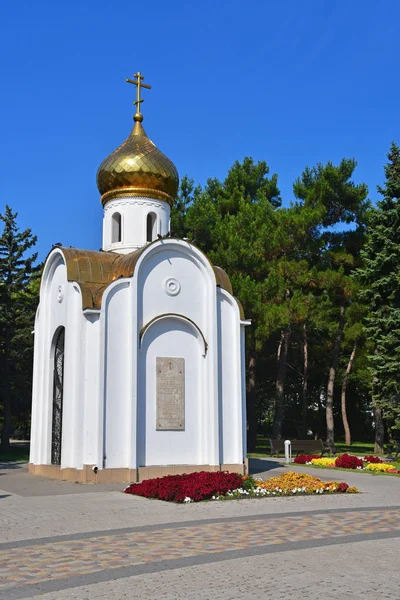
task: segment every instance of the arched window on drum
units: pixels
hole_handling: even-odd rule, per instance
[[[147,215],[146,232],[146,242],[150,242],[156,239],[157,233],[157,217],[155,213],[150,213]]]
[[[111,239],[111,243],[116,243],[121,242],[122,239],[121,214],[117,212],[112,215]]]

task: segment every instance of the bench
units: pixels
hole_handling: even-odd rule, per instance
[[[271,439],[269,440],[270,444],[270,454],[271,458],[275,453],[278,458],[280,452],[284,453],[285,451],[284,440],[275,440]]]
[[[320,454],[322,456],[327,453],[331,456],[331,453],[336,454],[336,449],[333,445],[332,449],[322,440],[312,440],[291,440],[291,446],[292,454],[296,453],[296,456],[300,454]],[[281,451],[283,454],[285,450],[284,440],[276,440],[270,439],[270,447],[271,457],[276,454],[277,457]]]
[[[386,444],[388,454],[387,458],[393,460],[393,456],[392,453],[394,453],[394,459],[398,459],[397,458],[400,453],[400,440],[396,440],[392,443]]]

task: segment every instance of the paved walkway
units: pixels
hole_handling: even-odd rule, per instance
[[[400,598],[399,585],[398,553],[400,533],[400,478],[376,476],[352,472],[335,472],[336,477],[360,488],[363,494],[311,497],[272,498],[182,505],[174,505],[121,494],[122,485],[93,486],[51,481],[29,475],[25,466],[0,469],[0,599],[84,600],[132,598],[201,599],[265,598],[269,599],[370,598]],[[266,477],[288,470],[277,461],[252,460],[252,468]],[[331,481],[333,472],[322,470],[317,474]],[[296,471],[311,472],[305,467],[295,467]]]

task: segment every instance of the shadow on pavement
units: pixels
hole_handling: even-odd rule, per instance
[[[0,462],[0,470],[19,469],[23,468],[27,468],[28,463],[24,462],[20,461],[22,462]],[[0,475],[4,475],[4,473],[0,473]]]
[[[281,469],[285,467],[285,465],[276,461],[265,459],[253,458],[249,458],[249,470],[250,474],[255,474],[273,470],[276,469]]]

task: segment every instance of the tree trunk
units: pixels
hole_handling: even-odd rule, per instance
[[[341,406],[342,418],[345,435],[345,444],[350,447],[351,444],[351,434],[347,417],[346,404],[346,395],[348,378],[353,364],[356,352],[357,346],[357,340],[354,344],[353,348],[346,370],[345,374],[343,378],[341,396]]]
[[[317,402],[318,406],[318,414],[316,430],[315,439],[322,439],[324,435],[325,425],[326,418],[321,398],[323,396],[325,399],[325,385],[321,385],[318,392]]]
[[[307,424],[308,396],[308,345],[307,326],[305,322],[303,325],[303,373],[302,396],[302,435],[306,438],[308,429]]]
[[[340,350],[341,341],[342,339],[345,320],[345,307],[343,303],[340,308],[340,312],[339,323],[333,350],[332,355],[327,388],[326,409],[327,440],[327,444],[332,450],[334,445],[334,425],[333,410],[334,388],[336,373]]]
[[[375,424],[375,437],[374,454],[384,454],[384,426],[382,417],[382,413],[381,408],[373,407],[373,411]],[[373,381],[373,386],[377,384],[378,380],[377,376],[374,374]],[[378,350],[376,345],[374,349],[374,354],[378,356]]]
[[[290,329],[288,328],[281,332],[281,337],[278,348],[277,357],[278,364],[276,384],[275,409],[273,428],[273,439],[282,439],[282,428],[284,405],[284,394],[286,374],[286,366],[291,334]]]
[[[375,439],[374,454],[384,454],[384,428],[381,409],[375,407],[373,410],[375,423]]]
[[[255,340],[252,338],[251,347],[249,353],[247,388],[246,401],[247,423],[248,434],[247,437],[247,448],[249,452],[254,452],[256,448],[257,424],[255,405],[256,405],[256,359]]]

